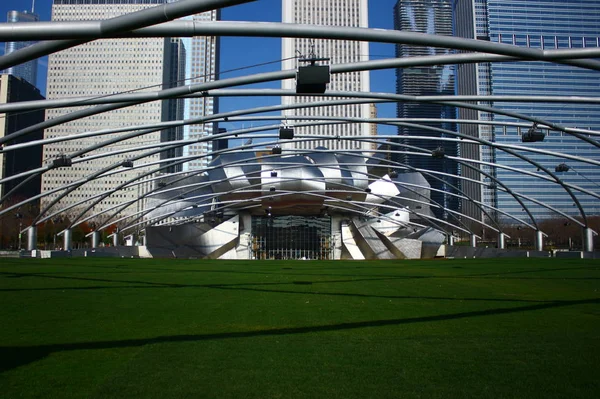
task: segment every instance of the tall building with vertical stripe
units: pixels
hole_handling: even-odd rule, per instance
[[[600,2],[593,0],[568,0],[562,1],[534,0],[455,0],[456,24],[474,26],[470,34],[463,36],[524,47],[544,49],[596,48],[600,46]],[[597,71],[562,64],[539,62],[500,63],[481,64],[470,75],[459,81],[458,88],[475,84],[478,94],[557,96],[585,96],[598,97],[600,93],[600,76]],[[518,168],[543,177],[549,177],[536,167],[498,149],[494,150],[482,148],[482,160],[502,166],[496,168],[484,167],[511,189],[521,194],[526,205],[538,219],[560,217],[558,211],[571,216],[579,216],[580,212],[569,193],[552,179],[542,179],[525,175],[503,167]],[[577,138],[559,131],[543,130],[546,136],[543,142],[523,143],[520,139],[527,128],[495,125],[491,127],[479,126],[479,137],[508,145],[520,145],[600,161],[598,148]],[[490,104],[498,108],[539,118],[564,126],[600,131],[600,106],[595,104],[498,102]],[[600,172],[596,166],[577,161],[547,154],[536,154],[520,151],[554,172],[557,165],[564,162],[570,167],[569,171],[557,173],[562,180],[597,194],[600,184]],[[508,213],[528,219],[522,207],[505,189],[485,178],[484,201]],[[592,214],[600,214],[598,198],[578,192],[577,196],[586,210]],[[480,114],[479,120],[491,119],[495,122],[515,122],[514,117]],[[552,205],[556,210],[549,209],[535,201],[541,201]],[[591,139],[598,142],[598,136],[589,135]]]
[[[211,36],[197,36],[190,38],[181,38],[188,50],[185,75],[187,84],[195,84],[218,80],[219,76],[219,54],[220,44],[219,37]],[[183,148],[183,155],[194,157],[183,165],[183,170],[192,171],[207,167],[211,160],[211,156],[207,156],[212,150],[213,141],[209,139],[217,127],[212,123],[186,125],[183,129],[183,138],[188,139],[207,139]],[[185,119],[194,118],[218,113],[218,99],[211,97],[197,97],[185,100],[184,115]],[[185,18],[200,22],[221,20],[219,9],[193,15]]]
[[[48,68],[47,95],[48,99],[109,95],[120,92],[141,91],[153,91],[185,84],[191,79],[195,82],[214,79],[216,56],[216,41],[202,38],[128,38],[97,40],[50,55]],[[51,169],[42,176],[42,191],[53,193],[43,199],[42,206],[47,205],[63,192],[58,190],[102,168],[122,162],[135,155],[143,153],[143,146],[211,133],[211,128],[174,128],[158,131],[121,141],[85,154],[83,158],[74,158],[72,167]],[[212,110],[212,101],[195,100],[168,100],[141,104],[61,124],[45,130],[45,138],[61,139],[77,134],[131,126],[138,126],[185,118],[197,118]],[[151,155],[134,163],[154,163],[154,165],[136,169],[123,168],[117,173],[97,180],[96,184],[81,186],[60,201],[55,207],[73,206],[72,214],[86,207],[86,202],[119,185],[125,184],[124,188],[114,192],[88,213],[90,214],[114,208],[128,201],[133,201],[149,189],[150,184],[126,184],[159,166],[167,166],[169,157],[185,155],[182,148]],[[173,0],[53,0],[52,21],[102,20],[171,2]],[[45,144],[43,158],[47,164],[61,155],[70,155],[82,149],[97,145],[127,133],[119,133]],[[45,119],[49,120],[81,108],[48,109]],[[182,164],[161,169],[161,173],[183,171]],[[208,147],[186,149],[186,155],[199,154]],[[144,206],[139,202],[122,213],[129,214]],[[217,18],[216,12],[208,12],[208,16],[201,14],[193,19]],[[102,159],[97,156],[108,152],[115,153]],[[209,60],[202,58],[206,52],[210,55]]]
[[[434,173],[424,173],[431,187],[431,200],[435,203],[432,209],[437,218],[448,218],[453,214],[449,211],[457,210],[460,206],[459,201],[450,193],[457,193],[456,187],[461,183],[453,176],[458,174],[457,163],[445,157],[431,157],[430,152],[441,148],[446,156],[457,156],[457,146],[455,142],[435,139],[440,138],[454,138],[454,135],[410,126],[399,127],[399,142],[407,146],[398,150],[413,152],[406,154],[394,154],[393,159],[421,172],[433,171]],[[394,29],[398,30],[448,36],[452,35],[452,0],[398,0],[394,7]],[[416,96],[437,95],[454,95],[455,75],[454,67],[449,65],[397,68],[397,94]],[[425,118],[450,119],[455,117],[455,108],[444,104],[399,102],[397,112],[398,118]],[[398,58],[449,54],[451,50],[444,48],[427,47],[404,44],[396,44],[396,54]],[[432,126],[456,132],[455,123],[445,121]]]
[[[282,0],[282,22],[290,23],[353,27],[368,27],[368,0]],[[340,64],[369,60],[369,48],[367,42],[297,38],[284,38],[282,42],[283,70],[295,69],[299,66],[298,57],[307,58],[313,55],[320,58],[330,58],[329,64]],[[369,104],[359,104],[284,111],[284,115],[303,115],[316,116],[368,118],[370,113]],[[323,135],[331,137],[369,136],[371,127],[366,123],[356,123],[300,128],[296,129],[296,134]],[[327,86],[327,90],[368,92],[370,88],[369,71],[331,75],[331,81]],[[333,149],[353,149],[360,148],[366,151],[371,147],[369,143],[355,141],[322,139],[315,142],[299,142],[291,144],[298,149],[309,149],[319,146],[323,146]],[[284,97],[281,102],[285,105],[318,101],[318,97],[301,97]],[[283,89],[295,90],[295,80],[283,80]]]

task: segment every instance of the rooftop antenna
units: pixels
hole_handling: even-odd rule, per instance
[[[31,10],[32,14],[36,11],[34,11],[35,9],[35,0],[32,0],[32,8]]]

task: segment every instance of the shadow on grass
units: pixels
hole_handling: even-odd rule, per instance
[[[346,267],[307,267],[300,261],[287,261],[283,263],[275,261],[270,261],[260,264],[261,267],[272,266],[277,269],[252,270],[246,269],[242,270],[214,269],[199,268],[195,269],[185,268],[186,269],[126,264],[117,264],[108,266],[98,265],[86,265],[81,267],[105,270],[110,273],[126,274],[131,273],[167,273],[176,275],[182,273],[211,273],[231,275],[272,275],[289,276],[293,275],[311,277],[352,277],[356,274],[342,272],[338,273],[309,273],[313,271],[321,271],[334,270],[351,272],[352,269],[370,269],[375,270],[388,269],[401,272],[404,265],[410,266],[410,262],[383,266],[379,265],[362,266],[353,264]],[[492,271],[494,266],[490,265],[479,266],[475,263],[470,263],[469,267],[461,266],[459,267],[468,273],[459,275],[408,275],[404,276],[379,274],[367,275],[361,273],[360,277],[375,278],[434,278],[443,279],[466,278],[492,278],[516,274],[539,273],[580,270],[600,270],[600,262],[595,265],[568,267],[539,267],[530,269],[499,272]],[[84,270],[36,273],[22,273],[26,275],[53,278],[69,278],[69,276],[61,276],[65,274],[95,274],[99,272],[89,272]],[[432,261],[431,263],[439,262],[440,267],[432,270],[442,271],[457,268],[451,264],[444,265],[443,261]],[[556,277],[556,279],[600,279],[595,277],[587,278],[572,278]],[[555,279],[551,277],[526,277],[525,279]],[[484,273],[472,273],[473,268],[484,271]],[[282,267],[290,264],[297,266],[296,268]],[[0,272],[0,274],[18,274],[20,273]],[[98,279],[96,281],[111,281]],[[359,261],[351,261],[355,264]]]
[[[415,279],[444,278],[456,278],[452,276],[443,277],[421,276],[406,276],[346,279],[342,280],[326,280],[318,281],[297,280],[278,282],[261,282],[221,284],[217,283],[205,284],[183,284],[152,282],[133,280],[125,280],[90,278],[69,276],[50,276],[43,274],[27,273],[26,276],[41,277],[63,280],[70,280],[96,282],[125,283],[130,285],[59,287],[25,288],[2,288],[0,292],[8,292],[59,291],[74,291],[124,289],[184,289],[197,288],[206,289],[237,290],[267,293],[349,297],[384,299],[446,300],[465,301],[543,303],[556,302],[549,300],[536,300],[516,298],[485,298],[463,297],[435,297],[367,294],[357,293],[330,292],[318,291],[297,291],[291,290],[259,288],[263,287],[301,285],[314,286],[325,284],[351,283]],[[572,279],[581,280],[578,278],[564,278],[556,277],[561,280]],[[584,279],[597,279],[595,278],[580,278]],[[0,275],[9,273],[0,272]]]
[[[597,266],[584,266],[582,267],[550,268],[540,268],[514,271],[456,275],[445,276],[441,275],[406,275],[402,276],[374,275],[359,275],[363,278],[355,278],[340,280],[311,281],[311,284],[326,283],[336,283],[412,279],[452,279],[475,278],[495,278],[501,276],[506,279],[541,280],[599,280],[599,277],[503,277],[508,275],[528,273],[581,270],[600,270]],[[193,285],[176,283],[113,279],[89,277],[68,276],[50,273],[34,273],[0,272],[0,276],[7,278],[37,277],[41,278],[99,282],[134,284],[169,288],[210,287],[273,285],[282,285],[289,284],[289,282],[271,282],[220,284]],[[299,276],[310,277],[352,277],[357,276],[352,274],[320,274],[298,273],[277,273],[273,271],[251,272],[226,271],[220,270],[203,270],[200,272],[258,274],[263,275]],[[159,270],[167,272],[199,272],[199,270],[186,270],[160,269],[152,268],[152,270]],[[38,290],[34,288],[20,289],[12,289],[0,289],[0,292],[5,291]],[[89,266],[99,268],[110,269],[102,266]],[[50,290],[66,289],[64,288],[50,288]],[[101,287],[87,287],[95,290]],[[146,271],[146,268],[142,268],[138,271]],[[45,287],[39,290],[47,290]]]
[[[153,344],[185,342],[197,342],[206,340],[239,339],[256,337],[316,333],[355,329],[394,326],[417,323],[435,322],[485,316],[516,313],[571,306],[591,304],[600,304],[600,298],[579,300],[562,301],[517,307],[489,309],[485,310],[430,316],[395,319],[390,319],[311,326],[221,333],[211,334],[178,335],[162,336],[151,338],[58,344],[21,347],[12,347],[0,346],[0,372],[7,371],[42,359],[55,352],[138,347]]]

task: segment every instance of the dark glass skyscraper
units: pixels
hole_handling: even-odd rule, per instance
[[[526,47],[547,49],[561,49],[595,47],[600,46],[600,2],[593,0],[562,0],[558,1],[538,0],[455,0],[455,8],[464,12],[456,16],[457,26],[475,22],[475,35],[480,39]],[[596,71],[559,64],[536,62],[521,62],[517,63],[496,63],[479,66],[477,80],[478,94],[513,95],[562,96],[587,96],[598,97],[600,93],[600,74]],[[508,111],[517,112],[546,120],[563,126],[600,131],[600,106],[593,104],[499,102],[491,105]],[[570,135],[555,131],[546,131],[545,141],[536,143],[521,143],[521,134],[528,129],[514,126],[495,126],[487,129],[480,128],[480,136],[504,144],[522,145],[543,150],[559,152],[600,161],[600,150],[596,147]],[[546,180],[524,175],[507,169],[497,168],[494,172],[509,188],[535,200],[550,204],[557,210],[573,216],[579,215],[579,211],[569,194],[559,185],[550,179]],[[547,154],[536,154],[531,157],[553,172],[558,164],[566,162],[570,169],[558,175],[567,182],[593,192],[598,192],[600,185],[600,170],[596,166]],[[500,150],[482,152],[483,160],[548,177],[535,167]],[[509,213],[525,217],[521,205],[503,190],[487,192],[486,201]],[[588,213],[600,214],[600,204],[597,198],[575,191]],[[532,201],[524,201],[536,218],[558,217],[557,213]],[[515,122],[514,118],[495,114],[494,122]],[[598,136],[591,135],[590,139],[598,141]],[[465,11],[471,6],[471,16]]]
[[[27,81],[34,86],[36,85],[37,71],[37,60],[32,60],[19,65],[14,66],[2,71],[2,73],[11,74],[21,78]],[[11,23],[22,22],[34,22],[39,21],[39,16],[33,12],[23,11],[24,12],[16,11],[9,11],[7,14],[7,22]],[[20,41],[18,42],[7,42],[5,45],[5,55],[26,47],[36,42],[28,41]]]
[[[42,145],[36,145],[0,154],[0,180],[42,166]],[[4,104],[25,101],[43,100],[44,98],[36,87],[25,80],[9,74],[0,74],[0,104]],[[0,137],[4,137],[20,130],[44,121],[44,110],[40,109],[29,112],[10,112],[2,115],[0,119]],[[10,180],[0,185],[0,198],[15,189],[10,196],[15,200],[34,196],[40,193],[41,179],[39,174],[30,179],[20,188],[16,187],[23,182],[26,178]],[[38,130],[28,135],[22,136],[6,143],[10,146],[36,140],[41,140],[43,136],[43,130]]]
[[[394,7],[394,29],[440,35],[452,35],[452,0],[399,0]],[[455,88],[455,74],[453,66],[444,65],[440,66],[427,66],[405,69],[397,69],[397,94],[421,96],[428,95],[453,95]],[[432,188],[431,199],[447,209],[456,210],[459,206],[458,200],[447,193],[456,191],[451,187],[458,185],[457,179],[451,176],[457,174],[458,168],[456,162],[443,158],[435,158],[429,155],[394,154],[393,160],[404,163],[411,167],[430,170],[446,174],[425,175]],[[455,118],[455,108],[441,104],[399,102],[397,113],[399,118]],[[432,151],[440,147],[444,150],[445,155],[457,156],[457,145],[453,142],[432,139],[401,138],[400,143]],[[445,54],[451,51],[447,49],[422,47],[400,44],[396,46],[396,57],[410,57]],[[444,134],[415,127],[399,127],[399,136],[446,137]],[[435,127],[456,131],[455,123],[443,122],[434,124]],[[448,217],[444,210],[434,206],[431,208],[437,217]],[[410,148],[398,150],[419,151]]]

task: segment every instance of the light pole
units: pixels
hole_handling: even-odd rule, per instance
[[[21,244],[21,238],[22,234],[21,233],[22,225],[22,221],[23,215],[20,213],[16,213],[15,216],[19,221],[18,236],[18,249],[19,251],[22,249]]]
[[[61,218],[52,218],[51,221],[52,221],[53,229],[52,231],[53,235],[53,250],[56,250],[56,241],[57,237],[56,230],[56,225],[57,221],[59,223],[62,221]]]

